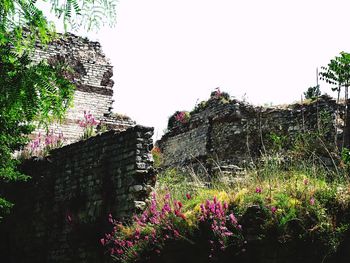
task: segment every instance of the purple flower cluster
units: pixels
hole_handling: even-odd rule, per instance
[[[184,238],[189,232],[185,226],[189,221],[183,213],[183,204],[177,200],[171,201],[171,197],[168,192],[161,201],[157,200],[155,192],[153,193],[148,208],[140,215],[134,215],[132,227],[129,228],[114,220],[110,214],[109,221],[114,227],[112,232],[107,234],[100,240],[101,244],[107,248],[111,256],[119,262],[125,262],[139,258],[142,252],[148,255],[154,255],[159,254],[166,241]],[[241,236],[241,226],[234,214],[229,212],[228,204],[218,201],[215,196],[212,201],[207,199],[204,203],[200,205],[200,212],[196,218],[198,223],[199,228],[210,232],[210,249],[209,257],[213,257],[216,252],[224,250],[230,242],[238,236]],[[186,195],[187,200],[193,199],[188,192]]]
[[[95,120],[94,116],[88,111],[84,111],[84,119],[79,121],[79,123],[78,121],[80,127],[85,128],[96,126],[100,123],[99,122]]]
[[[232,236],[236,233],[240,232],[241,228],[242,228],[237,219],[233,213],[229,213],[228,206],[227,202],[222,203],[218,201],[215,196],[212,201],[208,200],[203,204],[200,205],[201,213],[199,219],[200,222],[210,225],[210,229],[214,235],[215,241],[210,239],[211,252],[209,257],[212,257],[215,250],[218,246],[221,250],[225,250],[225,244],[227,241],[228,237]]]
[[[134,232],[130,235],[122,235],[121,233],[125,227],[113,219],[111,215],[109,215],[109,222],[114,225],[112,233],[104,235],[106,236],[100,240],[101,244],[108,247],[110,255],[116,258],[122,262],[131,254],[134,258],[138,256],[135,248],[140,246],[140,244],[147,244],[150,251],[156,253],[160,253],[160,250],[165,241],[172,239],[176,239],[180,237],[180,232],[174,224],[174,220],[187,220],[182,211],[183,206],[181,202],[176,200],[172,203],[170,200],[170,194],[166,194],[164,198],[162,207],[158,209],[158,203],[155,192],[151,195],[150,206],[139,216],[135,215],[133,218],[134,223]],[[151,231],[147,231],[147,229],[152,229]]]
[[[175,120],[183,124],[188,122],[189,118],[188,112],[187,114],[185,111],[182,111],[178,113],[175,116]]]
[[[43,137],[39,132],[38,135],[30,142],[28,147],[30,156],[38,155],[45,155],[51,150],[62,146],[65,139],[62,132],[60,130],[57,135],[52,129],[45,135]]]
[[[259,194],[262,193],[262,188],[260,187],[256,187],[255,192]]]
[[[95,134],[95,128],[99,123],[92,114],[88,111],[84,111],[84,119],[78,121],[79,126],[83,128],[83,134],[81,138],[84,139],[85,139],[89,138]]]

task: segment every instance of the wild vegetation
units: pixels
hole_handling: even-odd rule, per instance
[[[346,247],[349,243],[350,224],[350,182],[348,177],[350,165],[349,150],[345,147],[340,151],[333,141],[329,139],[330,129],[334,129],[330,113],[319,111],[317,128],[313,130],[302,130],[292,138],[273,133],[262,136],[264,143],[264,151],[259,159],[247,166],[242,171],[229,173],[222,171],[202,177],[186,167],[162,169],[163,156],[159,148],[155,147],[152,151],[155,162],[155,166],[159,168],[157,183],[146,209],[126,223],[117,222],[110,214],[109,220],[113,230],[100,239],[101,243],[116,262],[294,262],[346,262]],[[207,102],[202,102],[191,112],[179,111],[169,118],[170,127],[186,124],[189,120],[191,113],[205,109]],[[305,93],[310,101],[317,101],[320,94],[319,86],[308,89]],[[223,103],[231,97],[218,89],[211,94],[211,100],[216,99]],[[324,161],[325,155],[330,161],[327,165]]]
[[[101,243],[105,246],[112,257],[118,262],[165,262],[174,257],[185,262],[230,262],[234,259],[244,262],[255,253],[257,257],[268,258],[272,250],[281,250],[285,247],[295,254],[292,261],[299,255],[303,256],[306,262],[321,262],[333,259],[344,241],[345,235],[349,233],[350,206],[350,183],[347,175],[349,163],[345,160],[342,167],[338,167],[337,172],[322,165],[316,161],[300,161],[287,165],[281,161],[280,155],[276,153],[263,156],[255,168],[247,169],[241,175],[219,173],[209,181],[204,181],[193,173],[173,169],[165,170],[158,175],[158,181],[147,209],[140,215],[136,215],[128,224],[117,222],[110,215],[110,220],[114,230],[101,239]],[[179,253],[187,258],[176,257]],[[267,251],[258,250],[259,245]]]
[[[263,154],[259,162],[245,169],[242,175],[220,173],[206,181],[192,173],[171,169],[159,172],[157,185],[145,210],[127,223],[116,222],[111,215],[109,219],[112,226],[111,233],[107,233],[100,241],[107,249],[112,258],[120,262],[164,262],[167,254],[183,256],[179,251],[191,252],[182,261],[193,262],[192,254],[200,262],[213,261],[224,262],[228,259],[246,259],[247,252],[256,251],[254,257],[267,256],[258,247],[267,248],[266,241],[270,243],[268,252],[287,246],[292,251],[319,262],[331,259],[340,251],[345,237],[349,233],[350,207],[350,185],[348,177],[350,162],[349,150],[345,148],[339,153],[319,144],[319,134],[305,132],[295,141],[291,151],[286,151],[283,146],[283,138],[272,134],[273,148]],[[14,152],[23,148],[29,141],[28,136],[34,129],[36,124],[45,124],[55,118],[62,118],[71,101],[74,88],[73,83],[65,77],[71,69],[63,64],[44,61],[35,65],[30,59],[30,53],[36,43],[46,44],[55,37],[54,25],[50,24],[32,0],[0,0],[0,173],[1,183],[29,179],[17,170],[18,161],[12,156]],[[87,29],[99,24],[106,18],[114,17],[115,1],[88,1],[61,1],[51,0],[51,6],[58,17],[62,15],[65,25],[82,25],[79,20],[87,22]],[[345,90],[345,99],[348,98],[350,54],[342,52],[340,56],[331,61],[320,75],[325,80],[334,85],[339,94],[343,86]],[[334,161],[331,168],[318,161],[316,149],[321,148],[332,158],[339,157],[340,162]],[[181,110],[171,118],[171,122],[186,123],[192,114]],[[5,200],[0,191],[0,220],[13,204]],[[91,127],[97,124],[87,113],[81,127],[87,128],[87,137],[91,134]],[[211,94],[223,103],[227,103],[229,96],[218,89]],[[313,87],[304,94],[314,101],[319,95],[319,90]],[[45,140],[50,148],[52,143],[59,144],[60,140],[49,133]],[[157,149],[152,151],[159,166],[162,160],[161,152]],[[200,111],[208,105],[202,101],[192,112]],[[40,144],[41,138],[35,138],[32,147],[34,151]],[[294,157],[287,164],[281,156]]]
[[[36,1],[30,0],[0,0],[0,114],[0,184],[28,179],[28,177],[17,171],[18,162],[14,157],[13,152],[23,149],[29,141],[28,135],[33,131],[36,125],[44,125],[55,119],[62,119],[66,110],[70,104],[74,90],[74,86],[71,80],[66,77],[71,74],[72,69],[58,61],[51,63],[44,61],[36,64],[31,61],[30,56],[36,44],[45,45],[56,37],[54,25],[47,20],[42,11],[36,7]],[[50,4],[54,13],[63,19],[63,23],[67,26],[85,25],[88,29],[98,26],[107,21],[113,22],[115,17],[115,0],[111,0],[99,2],[84,0],[61,1],[51,0]],[[0,221],[13,205],[5,199],[0,188]]]

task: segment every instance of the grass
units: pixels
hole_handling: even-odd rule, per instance
[[[146,220],[144,225],[140,226],[135,220],[127,225],[119,225],[119,229],[112,233],[117,240],[131,240],[135,245],[129,248],[125,247],[122,257],[115,258],[122,262],[137,262],[142,258],[141,262],[153,262],[154,258],[162,254],[171,240],[175,242],[184,242],[192,245],[196,242],[203,242],[208,257],[219,260],[221,255],[225,254],[224,250],[233,251],[239,256],[251,235],[247,229],[256,228],[254,233],[259,240],[268,240],[275,244],[290,244],[295,241],[301,244],[307,243],[311,254],[315,253],[319,257],[326,258],[335,253],[349,227],[350,217],[350,185],[345,169],[332,170],[319,164],[307,162],[300,162],[287,166],[271,156],[263,160],[259,166],[245,171],[244,180],[237,180],[236,175],[219,173],[210,182],[204,181],[193,173],[172,169],[166,170],[159,174],[157,184],[154,192],[157,200],[153,202],[160,214],[166,202],[170,203],[171,211],[167,213],[156,224]],[[226,219],[232,213],[242,226],[242,230],[231,224],[224,218],[224,225],[234,234],[224,237],[207,227],[216,220],[215,216],[207,221],[200,220],[203,213],[201,206],[214,199],[222,205],[227,204]],[[210,248],[204,244],[210,242],[218,242],[224,249]],[[174,214],[177,202],[181,202],[180,213],[184,216],[181,218]],[[144,239],[151,231],[156,236],[152,241],[148,238]],[[135,231],[141,231],[139,241],[135,240]],[[251,213],[252,209],[258,209],[258,212]],[[165,235],[170,237],[167,239],[161,239]],[[250,220],[256,222],[251,226]],[[179,233],[174,235],[172,231]]]
[[[280,262],[349,262],[341,253],[348,253],[346,247],[350,247],[350,184],[349,180],[350,162],[349,152],[343,152],[341,158],[333,145],[326,144],[333,128],[331,115],[320,111],[317,131],[305,131],[293,137],[271,134],[263,147],[264,151],[260,159],[238,174],[223,172],[218,165],[216,174],[200,176],[187,167],[163,170],[158,174],[156,186],[145,211],[127,224],[120,224],[111,220],[114,226],[112,233],[106,235],[101,241],[114,259],[118,262],[183,262]],[[204,110],[211,100],[225,103],[229,101],[229,96],[223,95],[219,90],[212,93],[210,100],[199,104],[192,113]],[[159,148],[155,147],[152,151],[156,168],[162,168],[163,157]],[[329,157],[333,166],[328,168],[320,156]]]

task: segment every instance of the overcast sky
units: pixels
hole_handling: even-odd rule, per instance
[[[239,99],[245,94],[248,101],[254,104],[272,103],[276,104],[289,103],[300,100],[301,95],[307,88],[316,84],[316,68],[325,65],[342,51],[350,51],[350,1],[346,0],[263,0],[119,0],[117,7],[117,25],[113,28],[104,28],[95,33],[80,33],[94,40],[100,41],[106,55],[110,58],[114,68],[114,90],[115,100],[114,111],[128,115],[141,124],[155,127],[155,132],[160,136],[166,127],[168,117],[176,110],[192,110],[197,100],[207,99],[211,91],[218,87]],[[320,82],[322,92],[330,93],[329,89]]]

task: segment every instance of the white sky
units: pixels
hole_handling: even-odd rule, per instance
[[[338,55],[342,51],[350,51],[350,1],[346,0],[222,0],[119,0],[117,23],[114,28],[105,28],[95,33],[83,34],[93,40],[100,41],[104,51],[114,67],[114,90],[115,100],[114,111],[128,115],[141,124],[154,127],[158,138],[166,127],[168,117],[177,110],[192,110],[197,100],[207,99],[211,91],[218,87],[239,99],[246,93],[249,102],[256,104],[272,103],[276,104],[289,103],[300,99],[301,95],[307,88],[316,84],[316,68],[327,65],[330,59]],[[321,92],[331,93],[329,88],[321,83]]]

